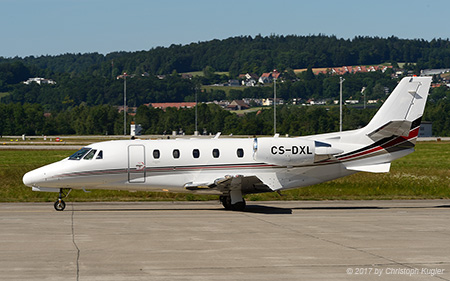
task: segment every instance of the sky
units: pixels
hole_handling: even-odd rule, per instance
[[[248,0],[244,1],[230,0],[225,1],[207,0],[130,0],[126,1],[108,0],[0,0],[0,56],[4,58],[49,55],[56,55],[68,53],[90,53],[95,52],[103,54],[118,51],[141,51],[160,46],[167,47],[173,44],[184,44],[239,36],[274,35],[334,35],[340,38],[351,39],[357,36],[375,36],[384,37],[395,36],[405,39],[424,39],[429,41],[435,38],[450,38],[449,5],[448,0],[378,0],[374,1],[360,0],[312,0],[308,1],[298,0]]]

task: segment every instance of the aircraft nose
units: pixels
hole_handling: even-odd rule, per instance
[[[26,185],[31,187],[32,186],[42,181],[43,179],[43,174],[36,170],[32,170],[34,171],[27,172],[23,177],[23,183]]]
[[[27,186],[32,186],[34,180],[34,176],[33,171],[29,171],[31,172],[27,172],[23,177],[23,183]]]

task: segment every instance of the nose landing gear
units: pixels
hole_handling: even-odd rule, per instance
[[[66,189],[60,188],[58,199],[54,204],[54,207],[56,211],[62,211],[65,209],[66,205],[66,204],[62,198],[64,197],[65,198],[70,194],[71,190],[72,189]]]

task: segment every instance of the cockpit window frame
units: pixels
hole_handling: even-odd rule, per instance
[[[100,150],[95,158],[96,159],[103,159],[103,150]]]
[[[82,148],[70,156],[69,156],[68,160],[81,160],[88,152],[92,150],[93,149],[88,147],[84,147]]]
[[[91,149],[83,158],[83,160],[90,160],[94,159],[94,157],[97,151],[96,149]]]

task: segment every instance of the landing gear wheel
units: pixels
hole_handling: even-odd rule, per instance
[[[56,211],[62,211],[65,209],[66,205],[62,198],[66,198],[70,193],[71,189],[61,188],[59,190],[59,195],[57,200],[54,204],[54,207]]]
[[[62,211],[64,210],[66,206],[65,202],[61,199],[59,199],[54,203],[54,207],[56,211]]]
[[[243,200],[234,204],[231,204],[231,197],[229,196],[220,196],[220,198],[219,199],[226,210],[241,211],[242,211],[245,209],[246,205],[245,199],[241,199]]]
[[[245,209],[246,205],[245,199],[241,199],[244,201],[238,202],[236,203],[231,205],[231,209],[234,211],[243,211]]]
[[[232,210],[231,200],[230,196],[220,196],[219,199],[226,210]]]

